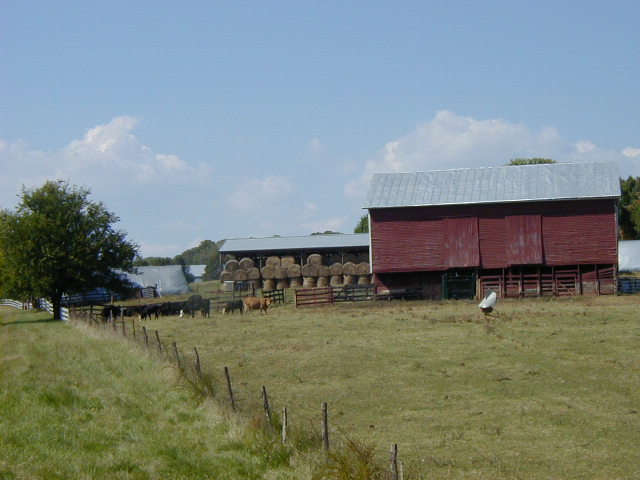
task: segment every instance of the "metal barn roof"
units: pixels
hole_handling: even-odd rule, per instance
[[[620,196],[620,183],[617,165],[611,161],[599,163],[564,163],[476,168],[407,173],[382,173],[374,174],[368,190],[366,209],[414,206],[423,206],[553,200],[568,199],[615,198]]]
[[[341,249],[368,248],[369,244],[369,233],[363,234],[336,234],[283,237],[253,238],[230,239],[226,240],[219,250],[222,253],[246,252],[295,250],[334,249]]]

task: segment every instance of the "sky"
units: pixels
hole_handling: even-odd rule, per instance
[[[374,172],[405,172],[504,165],[514,158],[544,157],[566,162],[615,161],[622,177],[640,175],[640,2],[636,0],[513,0],[325,1],[287,0],[182,1],[145,0],[0,0],[0,209],[15,209],[22,189],[37,188],[48,180],[63,180],[90,190],[89,200],[102,202],[121,219],[114,225],[140,246],[140,256],[175,256],[205,240],[298,235],[327,230],[351,233],[363,213],[369,177]]]

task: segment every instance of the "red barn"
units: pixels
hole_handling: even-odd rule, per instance
[[[375,284],[383,290],[414,289],[427,298],[479,297],[490,288],[502,296],[523,296],[595,294],[612,294],[616,292],[617,242],[617,202],[620,195],[619,177],[615,163],[564,163],[403,173],[374,174],[368,193],[367,207],[370,217],[370,255]]]

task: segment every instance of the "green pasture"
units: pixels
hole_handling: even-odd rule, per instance
[[[226,402],[223,367],[228,365],[237,401],[244,410],[260,408],[260,388],[265,385],[274,411],[287,407],[291,424],[319,426],[322,402],[328,401],[332,446],[351,438],[372,446],[381,463],[388,462],[390,446],[396,442],[406,478],[550,478],[621,479],[640,478],[640,298],[615,296],[560,299],[506,300],[498,303],[498,317],[484,318],[474,301],[434,302],[377,302],[297,309],[290,305],[271,308],[268,315],[212,313],[211,318],[165,318],[144,322],[149,331],[158,330],[165,343],[175,342],[186,354],[197,346],[204,369],[217,378],[218,401]]]
[[[65,479],[254,479],[258,478],[287,479],[299,478],[289,467],[292,452],[273,444],[269,439],[226,416],[216,405],[196,395],[192,387],[178,381],[174,368],[156,361],[135,346],[110,335],[51,320],[51,316],[41,312],[25,312],[0,306],[0,479]]]

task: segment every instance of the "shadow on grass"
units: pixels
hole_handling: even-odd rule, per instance
[[[4,322],[0,322],[0,326],[6,326],[22,324],[30,324],[45,323],[62,322],[62,320],[56,320],[53,317],[45,319],[21,320],[10,321]]]

